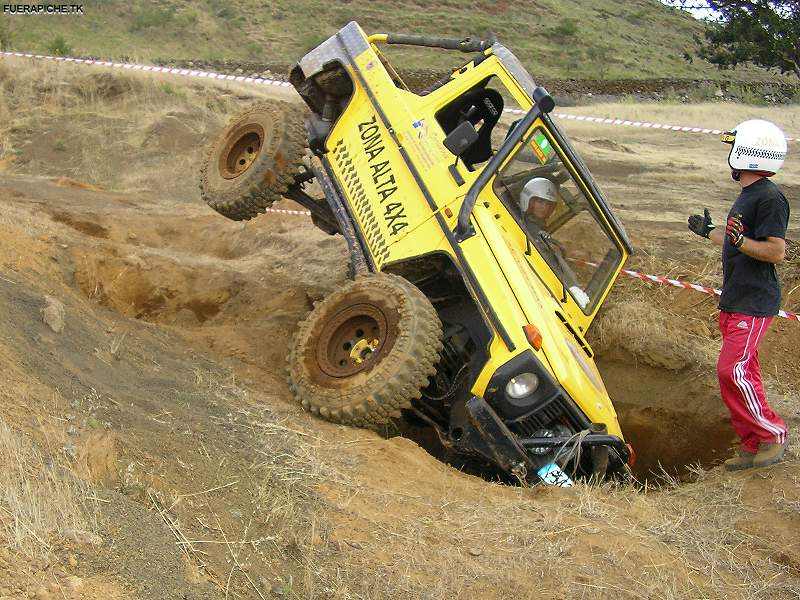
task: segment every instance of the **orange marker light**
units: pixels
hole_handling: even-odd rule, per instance
[[[636,456],[635,451],[633,447],[630,443],[627,443],[626,445],[629,451],[630,455],[628,462],[629,467],[633,467],[635,464],[636,460]]]
[[[539,350],[542,346],[543,340],[541,333],[537,327],[531,324],[523,325],[523,329],[528,340],[530,344],[535,350]]]

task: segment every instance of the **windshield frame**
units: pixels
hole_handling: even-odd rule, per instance
[[[562,150],[559,154],[563,161],[564,154],[570,158],[567,165],[572,167],[578,176],[577,180],[582,182],[586,187],[592,199],[594,199],[599,207],[602,214],[610,226],[614,237],[618,239],[625,251],[629,254],[634,254],[634,248],[623,225],[617,216],[611,209],[599,186],[583,161],[557,123],[552,120],[549,115],[542,113],[541,118],[548,133]]]
[[[583,197],[583,201],[588,208],[596,226],[602,231],[608,243],[609,249],[603,257],[598,256],[595,274],[599,276],[602,269],[607,273],[584,306],[574,298],[582,313],[589,317],[596,311],[619,270],[626,260],[627,238],[618,221],[611,212],[602,196],[595,195],[598,190],[596,184],[592,186],[587,178],[583,178],[580,168],[582,164],[570,160],[570,151],[561,146],[561,142],[548,127],[548,123],[541,114],[541,122],[534,121],[525,128],[518,126],[514,129],[520,129],[517,144],[486,187],[501,203],[527,240],[526,255],[535,250],[560,284],[562,301],[566,301],[568,281],[560,276],[552,261],[543,254],[531,234],[516,206],[508,206],[509,199],[495,190],[501,173],[523,153],[538,129],[542,131],[549,140],[558,160],[570,177],[577,190]],[[615,249],[616,253],[611,263],[608,258]],[[607,219],[607,211],[614,218]]]
[[[456,240],[460,243],[476,233],[470,222],[471,215],[479,195],[490,183],[510,156],[515,153],[515,149],[524,135],[530,128],[537,118],[545,115],[535,103],[508,136],[498,150],[480,173],[467,192],[459,213],[455,230]]]

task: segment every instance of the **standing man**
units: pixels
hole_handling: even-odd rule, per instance
[[[778,187],[768,179],[779,170],[785,159],[787,147],[786,140],[780,129],[773,123],[761,120],[749,120],[738,125],[735,131],[723,135],[723,142],[733,144],[728,159],[732,178],[740,184],[742,190],[730,210],[724,232],[714,227],[707,208],[702,215],[692,215],[688,220],[689,230],[722,246],[723,286],[719,304],[720,312],[719,323],[723,343],[717,366],[721,395],[730,412],[733,426],[741,441],[738,455],[723,463],[728,471],[762,467],[779,462],[783,457],[787,443],[786,427],[783,420],[768,405],[763,386],[758,358],[758,347],[780,305],[781,289],[774,266],[783,262],[785,254],[785,236],[790,212],[788,202]]]

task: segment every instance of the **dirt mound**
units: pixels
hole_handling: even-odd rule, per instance
[[[173,111],[157,119],[146,128],[143,147],[154,147],[167,152],[189,152],[201,145],[204,139],[203,135],[191,126],[198,116],[189,113]]]
[[[633,150],[622,144],[606,139],[595,139],[588,142],[595,148],[630,154],[634,154]]]
[[[147,81],[139,78],[131,78],[121,77],[116,73],[99,71],[82,74],[77,80],[76,92],[85,100],[92,102],[105,102],[128,98],[140,94],[147,86]]]
[[[664,312],[654,311],[652,305],[640,300],[612,301],[604,309],[589,335],[595,352],[606,359],[635,364],[640,362],[647,366],[660,368],[669,371],[688,371],[694,369],[707,371],[714,366],[718,350],[709,340],[709,331],[704,327],[697,331],[692,331],[692,326],[677,317]]]
[[[0,159],[12,159],[16,172],[71,178],[106,189],[158,189],[168,193],[194,191],[197,162],[208,135],[222,126],[229,116],[254,98],[252,91],[221,94],[201,82],[178,87],[157,77],[131,73],[76,70],[68,72],[50,64],[36,63],[14,72],[5,63],[0,66],[0,115],[7,124],[0,129]]]

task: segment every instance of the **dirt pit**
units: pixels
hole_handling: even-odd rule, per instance
[[[624,358],[616,356],[612,359],[599,358],[597,363],[614,406],[626,441],[633,446],[635,454],[633,473],[640,483],[657,486],[667,483],[691,481],[697,468],[711,469],[730,456],[736,441],[727,413],[722,403],[711,371],[675,370],[647,365],[631,356]],[[444,448],[434,431],[411,416],[400,422],[394,434],[411,439],[435,458],[459,470],[493,482],[515,484],[515,480],[482,461],[458,455]]]
[[[657,481],[667,476],[683,479],[690,475],[692,467],[698,465],[705,469],[716,466],[729,456],[736,439],[711,372],[700,373],[683,370],[676,371],[649,366],[641,363],[608,361],[601,358],[597,362],[608,391],[613,401],[623,433],[627,442],[633,446],[636,458],[633,470],[639,480]]]

